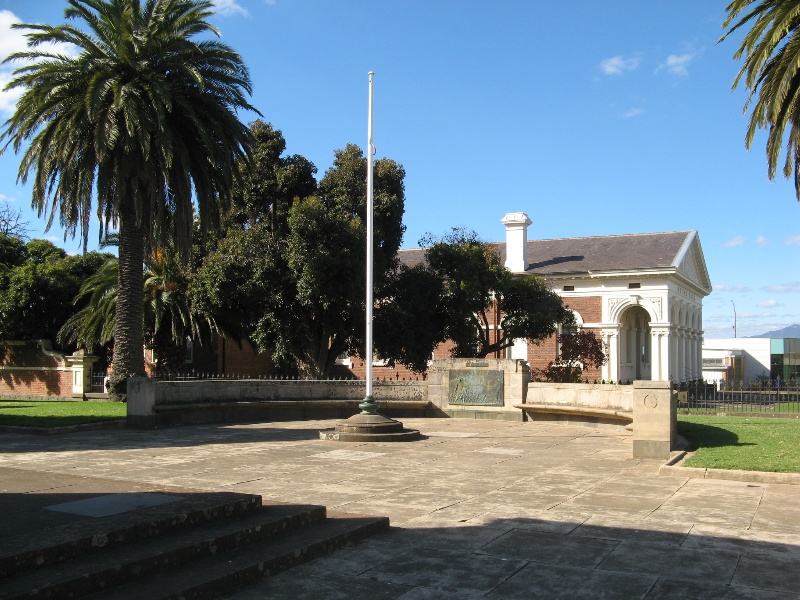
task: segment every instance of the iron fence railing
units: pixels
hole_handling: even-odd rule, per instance
[[[307,377],[292,375],[269,374],[265,375],[233,374],[221,374],[201,372],[165,372],[158,373],[153,377],[162,381],[186,381],[209,380],[253,380],[276,381],[357,381],[360,379],[354,375],[332,375],[323,379],[314,379]],[[374,381],[410,381],[421,381],[425,379],[423,375],[411,377],[376,377]]]
[[[105,383],[107,375],[105,371],[93,371],[91,374],[91,392],[94,393],[100,393],[98,394],[106,393]]]
[[[677,386],[678,408],[681,412],[704,414],[757,414],[783,416],[800,414],[800,386],[794,382],[784,385],[777,381],[760,381],[748,384],[738,383],[718,385],[699,382]]]

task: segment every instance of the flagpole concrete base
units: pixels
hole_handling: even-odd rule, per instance
[[[396,442],[420,440],[420,434],[418,430],[404,428],[402,422],[377,414],[357,414],[347,419],[338,422],[334,429],[320,431],[320,438],[324,440],[347,442]]]

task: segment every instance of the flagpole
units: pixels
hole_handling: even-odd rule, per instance
[[[365,338],[366,380],[366,396],[363,403],[359,405],[363,414],[376,414],[378,406],[373,400],[373,308],[374,304],[373,293],[373,201],[373,183],[374,158],[375,150],[373,140],[373,82],[374,72],[369,71],[368,119],[367,162],[366,248],[366,334]]]
[[[367,161],[366,251],[366,323],[364,356],[366,361],[366,396],[359,406],[361,412],[337,423],[334,429],[320,431],[320,439],[344,442],[390,442],[411,441],[420,439],[420,430],[406,429],[401,422],[378,414],[379,405],[373,399],[373,310],[374,304],[373,291],[373,160],[376,152],[373,142],[373,79],[374,73],[369,71],[369,82]]]

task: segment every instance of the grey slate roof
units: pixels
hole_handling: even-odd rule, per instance
[[[528,241],[528,264],[527,273],[545,276],[586,274],[590,272],[607,272],[655,269],[677,266],[678,254],[694,231],[601,236]],[[418,264],[424,261],[425,248],[401,250],[399,255],[401,262],[409,265]],[[501,263],[505,263],[506,243],[495,243],[501,257]]]

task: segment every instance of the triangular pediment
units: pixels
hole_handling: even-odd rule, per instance
[[[676,258],[677,268],[678,273],[704,291],[708,294],[712,289],[711,283],[703,253],[698,234],[693,231],[687,239],[687,242],[681,250]]]

